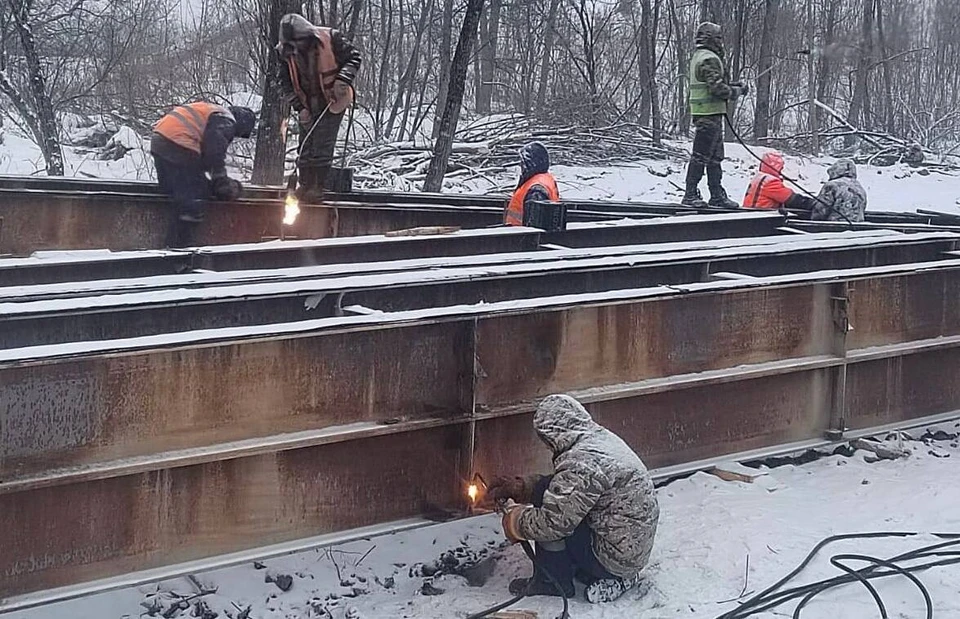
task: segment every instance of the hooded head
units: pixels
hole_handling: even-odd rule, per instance
[[[310,22],[299,14],[290,13],[283,16],[280,23],[279,32],[279,41],[276,49],[283,54],[289,54],[293,52],[299,43],[307,42],[315,39],[316,33],[316,27]]]
[[[534,428],[538,436],[551,450],[555,455],[567,450],[572,446],[583,436],[595,430],[599,427],[582,405],[569,395],[549,395],[541,401],[534,416]]]
[[[715,23],[709,22],[703,22],[697,27],[695,42],[697,47],[702,47],[711,50],[718,54],[722,54],[723,50],[723,40],[721,27]]]
[[[828,168],[827,172],[830,180],[841,178],[846,178],[857,179],[857,172],[855,163],[850,159],[843,158],[838,160]]]
[[[237,106],[230,106],[228,109],[233,116],[235,121],[235,127],[234,132],[237,137],[245,138],[249,138],[253,131],[256,120],[256,115],[250,108]]]
[[[524,178],[529,178],[535,174],[548,172],[550,163],[549,160],[549,155],[544,145],[539,142],[531,142],[522,147],[519,153],[520,157],[521,175]]]
[[[760,166],[760,172],[774,176],[779,177],[781,176],[784,165],[784,160],[781,154],[775,151],[772,151],[765,154],[762,158]]]

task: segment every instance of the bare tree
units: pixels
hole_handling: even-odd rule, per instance
[[[439,124],[439,135],[435,142],[432,156],[422,190],[429,192],[437,192],[441,190],[463,101],[467,70],[483,5],[483,0],[467,0],[466,10],[458,39],[458,44],[451,65],[451,75],[447,98],[444,104]]]

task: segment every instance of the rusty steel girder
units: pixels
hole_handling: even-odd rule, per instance
[[[956,368],[960,353],[960,314],[954,309],[960,266],[952,262],[915,271],[879,267],[832,275],[698,284],[636,293],[635,298],[609,300],[603,292],[568,305],[491,306],[471,312],[425,310],[397,323],[365,318],[353,326],[342,319],[306,332],[220,343],[171,342],[169,347],[0,364],[0,471],[0,597],[96,578],[389,520],[459,503],[462,482],[475,470],[487,475],[549,465],[529,423],[538,398],[562,391],[581,398],[600,421],[619,433],[655,467],[821,436],[824,431],[858,428],[960,409]],[[911,306],[921,291],[932,307]]]

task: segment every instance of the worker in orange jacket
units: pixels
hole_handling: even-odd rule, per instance
[[[539,142],[531,142],[523,147],[520,152],[521,175],[517,187],[510,200],[504,213],[504,224],[512,226],[525,226],[526,220],[527,205],[536,202],[559,202],[560,198],[556,180],[549,170],[549,155],[544,145]]]
[[[199,101],[175,107],[154,125],[150,148],[153,156],[159,186],[162,192],[172,198],[176,207],[176,214],[170,227],[166,243],[168,247],[183,247],[191,244],[195,227],[203,221],[206,200],[211,197],[227,200],[239,198],[240,186],[238,182],[228,178],[225,164],[228,147],[235,137],[250,138],[257,118],[251,109],[244,107],[226,107],[203,101]]]
[[[747,189],[743,203],[743,208],[766,209],[781,209],[812,210],[814,201],[806,196],[798,194],[788,187],[784,185],[782,173],[784,166],[784,160],[781,154],[775,151],[770,151],[763,156],[758,173],[752,179]]]

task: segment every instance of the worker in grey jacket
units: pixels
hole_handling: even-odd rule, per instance
[[[487,496],[494,499],[514,499],[521,504],[510,503],[503,519],[504,533],[511,541],[528,540],[536,542],[538,563],[559,582],[567,595],[574,594],[573,577],[585,581],[587,599],[592,602],[611,601],[639,582],[639,574],[649,560],[658,523],[659,508],[653,483],[641,459],[621,438],[595,422],[579,402],[567,395],[550,395],[541,402],[534,417],[534,427],[540,439],[553,453],[554,473],[549,476],[498,478],[491,481]],[[519,579],[511,583],[511,592],[526,590],[529,595],[559,595],[555,588],[540,570],[536,570],[532,579]]]
[[[854,161],[847,159],[839,159],[827,169],[829,180],[822,188],[813,208],[812,219],[852,223],[864,221],[867,204],[867,195],[865,190],[857,179],[857,170]]]

